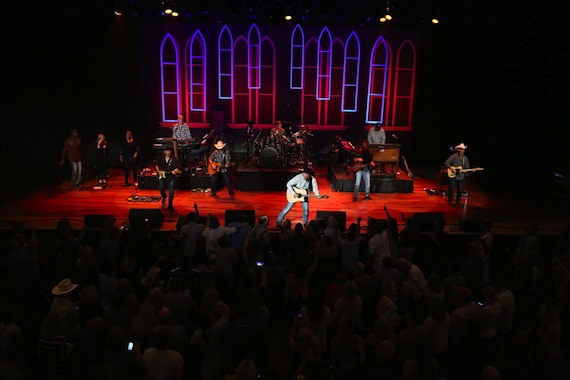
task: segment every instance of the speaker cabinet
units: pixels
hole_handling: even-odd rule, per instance
[[[329,216],[331,215],[335,218],[338,223],[338,227],[341,232],[346,230],[346,211],[317,211],[316,218],[317,222],[321,228],[326,228],[326,223]]]
[[[105,220],[108,218],[112,218],[114,216],[112,215],[105,215],[91,214],[87,214],[85,215],[84,216],[84,225],[86,228],[101,229],[104,227]]]
[[[437,222],[442,229],[445,224],[445,218],[443,213],[437,212],[425,212],[421,213],[413,213],[413,219],[417,227],[420,232],[432,232],[436,231],[436,224]]]
[[[129,212],[129,224],[132,226],[143,226],[149,224],[153,228],[160,228],[164,221],[164,217],[160,209],[148,209],[132,208]]]
[[[255,210],[229,210],[229,209],[225,211],[225,223],[226,227],[231,222],[239,221],[240,217],[240,214],[244,214],[243,215],[245,219],[243,220],[247,222],[254,228],[256,220],[255,221]]]

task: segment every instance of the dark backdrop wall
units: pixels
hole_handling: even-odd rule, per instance
[[[568,170],[569,162],[566,146],[568,139],[569,59],[568,24],[562,21],[562,14],[530,7],[526,8],[509,1],[481,11],[485,18],[476,20],[477,11],[470,4],[456,5],[448,13],[448,20],[435,28],[421,28],[422,36],[413,135],[407,136],[411,149],[407,156],[410,165],[439,165],[449,154],[449,146],[462,141],[469,145],[468,153],[473,164],[486,168],[485,175],[478,176],[499,188],[529,193],[537,198],[548,196],[545,190],[551,169]],[[143,138],[155,132],[157,120],[153,110],[144,102],[147,83],[138,79],[141,75],[136,40],[137,25],[134,20],[115,21],[106,4],[66,4],[41,2],[32,6],[14,2],[3,5],[2,42],[5,69],[1,70],[4,98],[2,110],[3,137],[0,147],[2,166],[2,191],[25,188],[61,180],[69,170],[58,165],[61,146],[70,128],[78,128],[87,145],[95,140],[98,133],[105,133],[116,147],[127,127]]]

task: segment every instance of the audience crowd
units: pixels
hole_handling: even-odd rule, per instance
[[[407,380],[418,379],[567,379],[569,374],[570,279],[569,272],[570,226],[549,240],[538,234],[537,224],[530,224],[523,234],[506,240],[493,235],[491,222],[483,222],[478,233],[452,237],[436,223],[429,229],[420,228],[410,216],[401,230],[386,210],[386,219],[359,220],[345,228],[333,218],[292,226],[288,219],[276,230],[269,230],[270,219],[261,215],[253,226],[243,215],[223,226],[216,215],[201,216],[196,211],[180,217],[175,230],[168,233],[154,230],[147,224],[120,226],[109,216],[102,229],[74,230],[68,220],[60,220],[50,235],[16,224],[3,232],[0,332],[0,379],[149,379],[222,379],[321,379],[332,380],[359,379]]]

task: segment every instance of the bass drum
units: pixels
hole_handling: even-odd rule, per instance
[[[260,162],[262,166],[267,167],[276,167],[280,166],[280,160],[278,151],[275,148],[271,147],[266,147],[261,151],[260,158]]]

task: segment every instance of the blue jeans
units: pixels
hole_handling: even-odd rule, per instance
[[[78,186],[81,184],[82,174],[82,161],[77,161],[75,162],[70,162],[71,166],[71,181],[73,186]]]
[[[168,188],[168,207],[171,208],[173,207],[174,191],[175,182],[175,178],[173,175],[172,178],[159,179],[158,184],[158,188],[163,199],[167,199],[167,195],[165,189]]]
[[[365,195],[369,197],[370,191],[370,170],[366,168],[367,169],[363,169],[359,170],[355,173],[356,177],[354,188],[354,198],[357,198],[360,187],[360,185],[362,178],[364,178],[365,188]]]
[[[277,218],[276,222],[279,226],[286,215],[292,208],[297,202],[288,202],[287,204],[280,213]],[[302,215],[303,224],[306,225],[308,222],[309,207],[309,203],[307,202],[301,201],[302,206],[303,210]]]
[[[211,184],[211,188],[212,194],[215,194],[217,190],[217,185],[219,176],[221,175],[228,189],[229,195],[233,197],[234,194],[232,186],[229,175],[230,174],[226,171],[219,171],[221,172],[217,172],[212,175]]]
[[[451,178],[449,179],[448,198],[448,203],[452,203],[454,195],[455,189],[457,189],[456,196],[455,196],[457,205],[461,203],[462,191],[463,193],[465,183],[465,179],[459,180]]]

